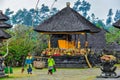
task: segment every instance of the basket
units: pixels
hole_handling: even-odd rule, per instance
[[[43,61],[34,61],[33,64],[34,67],[38,69],[41,69],[45,67],[45,62]]]

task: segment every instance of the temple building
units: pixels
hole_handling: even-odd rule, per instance
[[[60,11],[46,20],[38,26],[34,28],[34,30],[40,33],[47,34],[49,35],[48,44],[48,48],[44,51],[41,53],[47,55],[60,56],[56,58],[55,59],[57,68],[58,67],[78,67],[89,66],[91,69],[92,65],[89,63],[92,63],[93,60],[90,60],[89,62],[88,55],[90,52],[90,48],[94,49],[94,51],[101,51],[106,46],[105,35],[105,31],[97,27],[81,15],[77,12],[71,8],[70,7],[70,3],[68,2],[66,7],[64,8]],[[90,59],[94,59],[93,57]],[[96,62],[95,59],[94,62]],[[97,61],[99,61],[98,59]]]
[[[35,31],[45,34],[49,34],[49,38],[48,45],[49,43],[48,47],[53,48],[61,48],[65,49],[74,48],[84,48],[85,46],[86,40],[88,43],[88,47],[90,47],[96,49],[100,49],[104,48],[106,44],[105,41],[105,37],[104,33],[105,34],[104,30],[101,30],[101,29],[97,27],[93,24],[78,13],[74,10],[71,8],[70,7],[69,3],[67,3],[67,7],[66,7],[60,11],[59,12],[48,19],[46,20],[34,29]]]

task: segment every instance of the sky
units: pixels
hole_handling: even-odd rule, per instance
[[[111,7],[113,10],[114,15],[115,13],[115,12],[117,9],[120,10],[120,0],[85,0],[91,4],[91,8],[88,14],[89,15],[93,14],[92,13],[96,14],[94,15],[100,19],[106,19],[107,17],[108,12]],[[0,0],[0,10],[3,10],[4,13],[5,9],[9,8],[14,11],[17,11],[19,9],[27,8],[25,9],[35,8],[37,1],[38,0]],[[57,0],[57,1],[54,5],[54,7],[58,8],[60,10],[65,7],[66,7],[66,2],[70,2],[71,3],[71,7],[73,7],[74,3],[78,0]],[[45,3],[43,4],[50,6],[53,4],[54,0],[39,0],[39,4],[38,7],[41,7],[41,4]]]

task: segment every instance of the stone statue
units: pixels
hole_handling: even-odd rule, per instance
[[[103,75],[107,77],[112,77],[110,76],[114,77],[112,76],[117,76],[116,72],[115,71],[117,67],[113,65],[117,62],[113,61],[108,61],[110,62],[106,61],[102,61],[102,68],[101,66],[102,75],[103,77]]]
[[[3,75],[4,75],[4,64],[3,66],[4,62],[4,56],[3,58],[2,54],[0,54],[0,76]]]

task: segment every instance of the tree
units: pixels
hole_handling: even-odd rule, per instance
[[[11,11],[8,7],[5,11],[5,16],[6,14],[9,18],[10,19],[6,22],[9,24],[13,25],[12,22],[11,18],[12,20],[12,16],[14,12],[15,11]]]
[[[47,6],[44,4],[42,4],[41,8],[37,8],[36,10],[32,9],[30,10],[33,15],[33,26],[36,26],[43,22],[44,20],[48,18],[49,11],[50,11],[48,6]]]
[[[29,10],[29,11],[32,16],[32,26],[36,26],[42,22],[42,18],[41,20],[40,14],[41,14],[39,9],[36,9],[36,10],[32,8],[32,9]]]
[[[74,10],[79,11],[79,7],[81,3],[81,1],[79,0],[77,1],[76,1],[73,7]]]
[[[5,11],[5,15],[9,16],[15,12],[13,11],[11,11],[8,7]]]
[[[43,3],[42,6],[40,10],[40,12],[44,13],[49,12],[49,9],[47,5],[46,7]]]
[[[115,14],[114,20],[115,22],[119,20],[120,18],[120,10],[117,10]]]
[[[23,24],[28,26],[32,26],[32,14],[31,14],[29,10],[28,12],[28,10],[24,8],[23,10],[18,10],[18,12],[14,15],[13,15],[12,19],[14,24]]]
[[[12,25],[23,24],[27,26],[37,26],[38,25],[46,19],[47,19],[51,16],[57,13],[58,12],[57,8],[52,8],[50,12],[50,10],[49,7],[44,4],[42,4],[41,8],[37,8],[36,10],[32,8],[30,10],[24,9],[26,8],[18,10],[13,16],[12,13],[14,12],[10,11],[9,7],[8,10],[7,8],[5,13],[7,13],[5,14],[11,17],[11,20],[10,21]]]
[[[22,11],[21,9],[17,11],[15,15],[12,16],[12,20],[13,24],[16,24],[14,25],[19,24],[23,24],[23,19],[24,15],[23,10]]]
[[[84,17],[88,16],[87,15],[87,13],[90,9],[90,5],[91,7],[90,3],[86,2],[88,1],[83,0],[81,3],[81,6],[79,8],[80,11],[82,11]]]
[[[96,26],[103,29],[107,30],[103,21],[99,19],[96,23]]]
[[[32,26],[32,14],[30,13],[30,11],[26,11],[26,9],[23,10],[24,11],[24,17],[23,20],[24,20],[23,24],[27,26]],[[25,10],[25,11],[24,10]]]
[[[93,12],[91,15],[91,22],[94,24],[96,24],[96,20],[95,15]]]
[[[94,13],[92,13],[91,16],[91,22],[95,25],[100,28],[105,29],[105,25],[102,19],[97,18],[99,17],[96,18]]]
[[[27,53],[30,52],[34,54],[35,56],[35,54],[39,54],[40,56],[41,51],[47,47],[47,41],[44,41],[48,39],[48,37],[44,35],[44,38],[43,35],[38,33],[34,31],[33,31],[32,27],[29,27],[21,25],[19,25],[15,26],[12,30],[9,31],[12,36],[12,38],[10,38],[9,43],[9,53],[7,57],[6,58],[6,64],[12,63],[14,67],[16,65],[16,61],[18,63],[23,63],[24,59],[25,56],[26,58]],[[5,54],[6,52],[6,46],[2,46],[1,49],[0,47],[1,53]],[[6,42],[2,43],[5,44],[6,44]],[[23,64],[18,64],[21,65]]]
[[[88,15],[87,20],[90,21],[90,16],[89,17]]]
[[[109,9],[108,16],[107,14],[108,17],[106,21],[106,25],[111,25],[112,21],[112,18],[113,14],[112,9]]]
[[[79,11],[83,13],[81,14],[85,17],[87,17],[87,13],[90,9],[91,6],[90,3],[84,0],[83,1],[77,0],[79,1],[75,2],[73,9],[77,11]]]
[[[55,15],[59,10],[56,8],[52,8],[50,12],[50,16]]]
[[[112,28],[109,30],[111,32],[107,33],[106,34],[106,40],[108,44],[114,42],[116,42],[120,44],[120,30],[114,27],[110,27]]]

